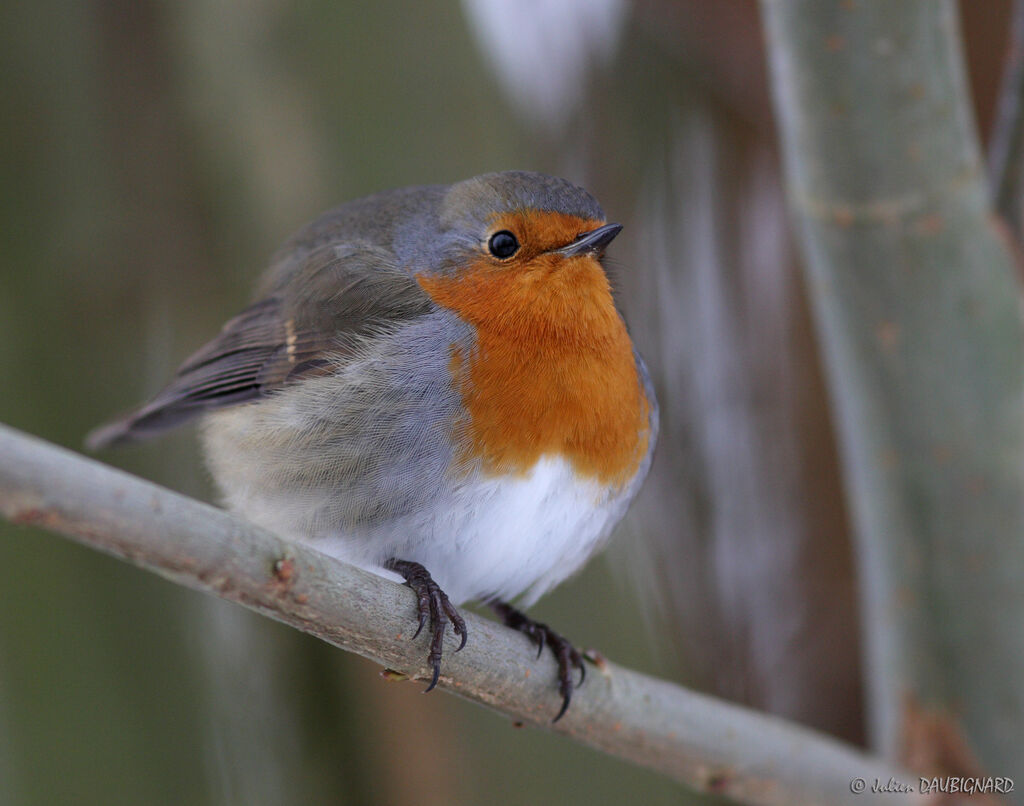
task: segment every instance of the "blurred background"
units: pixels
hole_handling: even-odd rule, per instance
[[[609,552],[532,611],[578,642],[620,662],[859,741],[864,737],[853,565],[828,403],[781,192],[757,4],[752,0],[484,0],[358,3],[329,0],[42,1],[0,5],[0,421],[78,450],[86,430],[154,394],[181,361],[249,300],[252,285],[275,248],[302,223],[336,203],[397,185],[452,182],[481,172],[519,167],[563,175],[590,189],[625,230],[612,250],[614,281],[637,344],[653,370],[662,406],[662,434],[651,477]],[[46,533],[0,525],[5,575],[0,590],[0,804],[561,803],[679,803],[699,800],[663,779],[441,694],[420,697],[420,684],[384,682],[373,665],[225,603],[180,588]],[[961,4],[978,124],[987,132],[1002,66],[1010,2]],[[207,501],[213,494],[190,431],[102,459]]]

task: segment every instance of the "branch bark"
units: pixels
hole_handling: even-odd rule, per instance
[[[411,641],[415,609],[411,590],[327,557],[305,545],[289,542],[224,512],[0,425],[0,513],[13,522],[48,529],[152,571],[170,580],[230,600],[411,677],[426,678],[427,637]],[[440,687],[518,720],[559,733],[612,755],[662,773],[699,790],[718,793],[750,804],[869,804],[886,796],[871,793],[872,783],[892,778],[913,783],[912,776],[825,736],[611,664],[591,671],[565,717],[554,726],[549,722],[558,709],[554,662],[546,653],[539,659],[526,637],[467,612],[469,641],[464,651],[454,654],[454,641],[447,641]],[[852,779],[867,781],[867,792],[857,796],[850,790]],[[907,806],[916,802],[912,795],[892,795]]]
[[[914,758],[949,772],[973,767],[972,752],[949,759],[950,735],[977,754],[991,775],[1021,775],[1020,737],[1024,734],[1024,585],[1024,328],[1013,261],[991,213],[965,76],[956,8],[952,0],[762,0],[790,203],[798,230],[830,384],[859,556],[870,724],[875,744],[889,757]]]

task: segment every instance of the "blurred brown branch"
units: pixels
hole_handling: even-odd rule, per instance
[[[414,609],[413,594],[405,588],[329,558],[304,545],[288,542],[229,514],[0,425],[0,512],[11,522],[49,529],[155,572],[172,581],[227,599],[412,677],[425,677],[426,637],[410,641]],[[695,788],[753,804],[873,803],[870,783],[913,778],[828,737],[607,663],[592,671],[565,718],[555,725],[549,723],[558,706],[554,662],[546,653],[538,659],[528,639],[493,622],[466,613],[470,640],[463,652],[446,654],[440,686],[523,722],[558,732],[625,760],[656,770]],[[868,793],[857,795],[850,792],[853,778],[868,781]],[[915,802],[902,795],[900,803]]]
[[[1022,239],[1021,207],[1024,190],[1024,0],[1015,0],[1012,23],[1004,73],[989,151],[990,190],[996,210],[1003,216],[1020,243]]]

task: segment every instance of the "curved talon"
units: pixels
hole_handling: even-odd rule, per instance
[[[571,691],[567,693],[563,693],[563,703],[558,713],[552,721],[552,724],[557,723],[567,711],[571,701]]]
[[[439,679],[440,665],[439,663],[433,666],[433,673],[431,681],[429,685],[422,693],[428,693],[435,688]]]
[[[450,622],[454,633],[461,636],[460,650],[464,647],[468,637],[465,623],[458,611],[424,567],[416,562],[391,559],[385,563],[385,567],[402,575],[417,597],[418,627],[412,638],[417,638],[429,620],[431,635],[430,649],[427,658],[427,665],[432,669],[432,676],[429,684],[424,693],[429,692],[435,688],[439,680],[445,625]]]
[[[459,647],[454,651],[457,652],[464,648],[466,644],[468,636],[467,628],[464,620],[456,608],[444,596],[443,603],[445,612],[452,626],[454,633],[461,636],[461,641]]]
[[[558,689],[562,697],[562,705],[552,723],[559,721],[568,710],[574,690],[583,684],[586,672],[582,656],[569,641],[545,624],[531,620],[526,615],[507,604],[499,601],[491,601],[490,606],[503,620],[506,625],[523,633],[536,642],[538,646],[538,659],[543,652],[545,646],[549,647],[555,656],[558,667]],[[578,684],[574,685],[573,668],[580,669],[580,679]]]
[[[418,627],[411,639],[415,640],[421,632],[427,621],[427,611],[423,609],[423,605],[421,601],[420,606]]]

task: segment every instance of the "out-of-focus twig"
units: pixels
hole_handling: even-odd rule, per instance
[[[427,636],[413,642],[414,594],[401,586],[329,558],[304,545],[291,543],[227,513],[0,425],[0,513],[13,522],[43,527],[127,560],[171,580],[228,599],[411,677],[426,677]],[[554,661],[546,653],[538,659],[534,647],[524,636],[485,619],[466,614],[470,642],[457,654],[449,641],[440,686],[524,722],[549,729],[620,758],[659,771],[693,787],[752,804],[868,804],[887,797],[870,789],[894,779],[913,783],[913,777],[823,735],[606,663],[592,668],[566,716],[554,726],[549,722],[559,707]],[[912,796],[898,795],[899,802],[908,806],[916,802]]]
[[[997,110],[990,139],[989,156],[989,182],[994,206],[1010,227],[1019,243],[1024,242],[1022,235],[1022,195],[1024,191],[1024,0],[1015,0],[1011,28]]]

